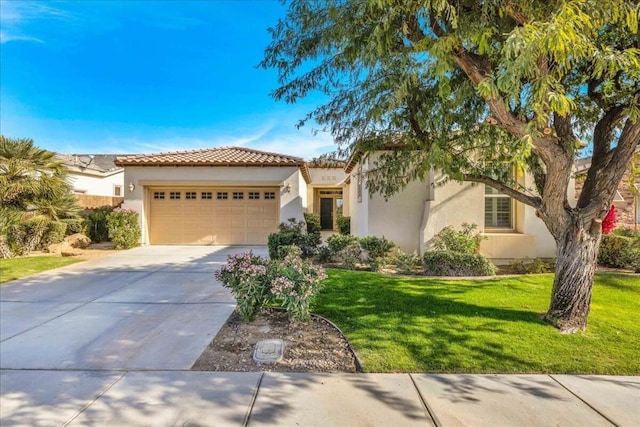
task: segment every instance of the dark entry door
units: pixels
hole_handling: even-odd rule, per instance
[[[326,230],[333,230],[333,198],[320,198],[320,215],[321,229]]]

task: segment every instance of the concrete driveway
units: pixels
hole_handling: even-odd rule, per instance
[[[158,370],[188,370],[233,311],[234,299],[215,279],[213,272],[225,262],[228,254],[245,251],[250,248],[204,246],[148,246],[126,251],[100,259],[78,264],[8,283],[0,287],[0,369]],[[265,248],[251,248],[255,253],[266,253]]]

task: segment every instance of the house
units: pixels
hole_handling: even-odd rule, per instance
[[[124,202],[124,169],[113,164],[117,155],[93,154],[57,154],[56,159],[64,164],[68,172],[69,179],[72,186],[74,195],[82,207],[93,208],[106,205],[116,206]]]
[[[459,229],[463,223],[476,224],[485,237],[480,246],[480,252],[497,263],[503,263],[516,258],[551,258],[556,256],[555,241],[542,221],[535,215],[535,209],[498,192],[492,188],[481,184],[448,181],[436,172],[432,172],[421,182],[417,181],[409,182],[403,190],[386,200],[379,196],[370,197],[366,183],[366,172],[372,168],[384,150],[367,155],[355,152],[348,161],[345,169],[352,177],[349,186],[352,234],[359,236],[373,235],[382,236],[394,241],[403,251],[417,251],[421,253],[428,249],[434,236],[445,227],[451,225]],[[534,187],[532,178],[523,174],[516,178],[525,186]]]
[[[640,224],[640,149],[637,150],[628,166],[618,187],[612,203],[616,208],[616,212],[619,225],[630,228],[637,228]],[[575,165],[576,171],[575,187],[576,200],[579,196],[585,181],[587,172],[591,164],[591,157],[576,160]]]
[[[304,212],[320,213],[322,230],[337,230],[336,218],[340,215],[351,216],[351,233],[358,236],[383,236],[393,241],[404,251],[424,251],[435,234],[448,225],[458,226],[465,222],[477,224],[486,237],[481,246],[481,253],[497,261],[516,258],[555,257],[555,242],[533,209],[482,185],[448,182],[440,185],[441,177],[434,172],[423,182],[410,182],[404,190],[387,200],[378,196],[369,197],[366,182],[366,173],[373,165],[379,152],[367,156],[354,154],[346,163],[322,158],[307,163],[298,157],[237,147],[224,147],[199,150],[143,155],[118,156],[114,164],[124,168],[125,207],[139,211],[143,244],[208,244],[243,245],[265,244],[267,235],[277,230],[278,224],[290,218],[303,219]],[[524,184],[531,184],[529,177],[519,176]]]

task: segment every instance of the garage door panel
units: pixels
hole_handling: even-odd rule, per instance
[[[150,244],[266,244],[268,234],[276,231],[279,220],[279,201],[275,199],[264,199],[265,192],[277,194],[277,188],[264,189],[246,188],[221,188],[211,187],[192,189],[165,187],[167,188],[151,188],[149,223]],[[163,194],[164,199],[155,197]]]

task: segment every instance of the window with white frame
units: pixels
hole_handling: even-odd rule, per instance
[[[485,185],[485,207],[484,211],[485,221],[485,229],[510,230],[514,228],[514,224],[513,220],[514,216],[513,211],[514,207],[513,198],[502,193],[492,187]]]

